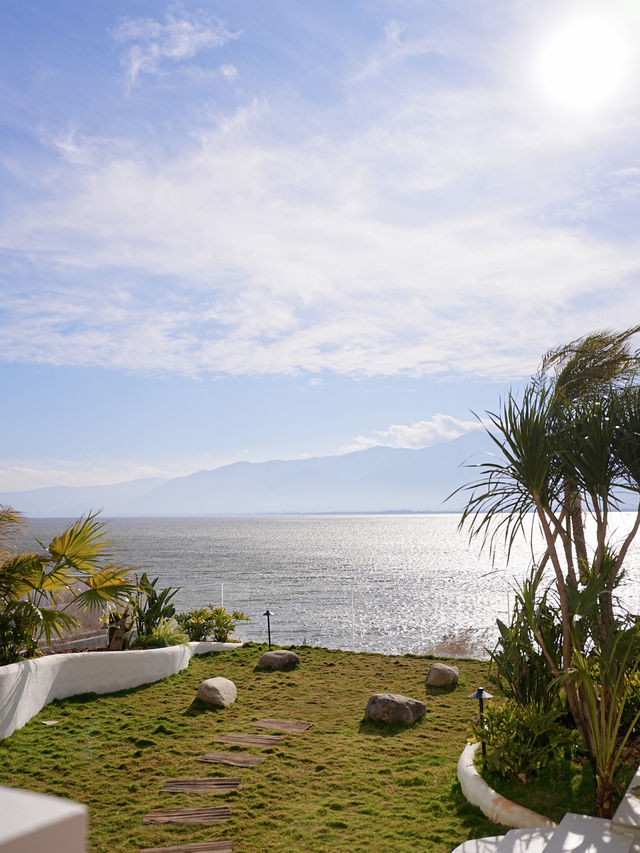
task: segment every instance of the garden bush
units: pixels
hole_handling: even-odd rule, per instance
[[[543,711],[532,705],[524,706],[512,700],[506,700],[503,704],[489,706],[484,713],[484,726],[479,716],[472,725],[472,733],[475,740],[485,742],[487,749],[487,769],[503,776],[535,776],[547,765],[559,759],[568,759],[577,756],[581,743],[579,732],[574,728],[568,728],[561,723],[562,712],[557,710]]]
[[[202,641],[210,637],[219,642],[226,642],[239,621],[250,621],[246,615],[239,611],[229,612],[222,606],[214,607],[210,604],[207,608],[201,608],[178,614],[176,619],[180,627],[192,641]]]

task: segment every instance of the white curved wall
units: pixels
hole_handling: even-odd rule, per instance
[[[154,682],[187,668],[191,655],[241,647],[237,643],[194,642],[188,644],[156,649],[115,652],[88,652],[50,655],[0,667],[0,739],[6,738],[15,730],[22,727],[46,705],[55,700],[83,693],[109,693]]]
[[[465,798],[473,805],[478,806],[489,819],[495,823],[517,828],[555,828],[556,824],[548,818],[515,803],[507,799],[493,790],[482,778],[474,766],[474,756],[480,744],[467,744],[460,757],[457,770],[458,778]]]

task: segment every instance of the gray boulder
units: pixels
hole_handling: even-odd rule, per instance
[[[459,671],[458,667],[446,665],[442,663],[434,663],[431,667],[425,679],[425,685],[429,687],[437,687],[454,686],[458,683]]]
[[[227,678],[221,677],[216,677],[205,680],[201,683],[197,692],[197,697],[203,701],[209,704],[221,707],[226,707],[232,704],[236,701],[237,691],[235,684]]]
[[[386,723],[401,723],[409,725],[414,723],[426,713],[426,705],[418,700],[395,694],[383,693],[371,695],[365,711],[365,718]]]
[[[275,650],[265,652],[260,658],[258,662],[258,667],[263,669],[274,670],[280,670],[297,666],[300,662],[299,656],[294,652],[287,650]]]

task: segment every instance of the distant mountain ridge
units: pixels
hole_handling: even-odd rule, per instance
[[[460,511],[466,501],[462,494],[444,504],[445,499],[457,488],[473,479],[473,473],[463,467],[465,462],[476,463],[485,459],[489,441],[484,431],[474,431],[449,442],[418,450],[377,447],[338,456],[317,457],[301,460],[276,460],[260,463],[239,462],[173,479],[146,478],[108,486],[56,487],[0,493],[0,503],[8,504],[30,516],[43,517],[76,517],[92,509],[102,509],[105,516],[185,516],[234,514],[417,511]]]

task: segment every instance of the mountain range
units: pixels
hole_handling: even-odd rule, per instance
[[[240,462],[171,479],[147,478],[106,486],[56,486],[31,490],[0,493],[0,503],[10,505],[31,517],[76,517],[100,508],[105,516],[187,516],[241,514],[428,511],[459,512],[466,502],[464,492],[444,503],[447,496],[460,486],[474,479],[474,472],[463,467],[486,459],[490,441],[484,431],[477,430],[446,443],[422,449],[400,449],[380,446],[340,455],[286,461],[276,460],[260,463]]]

